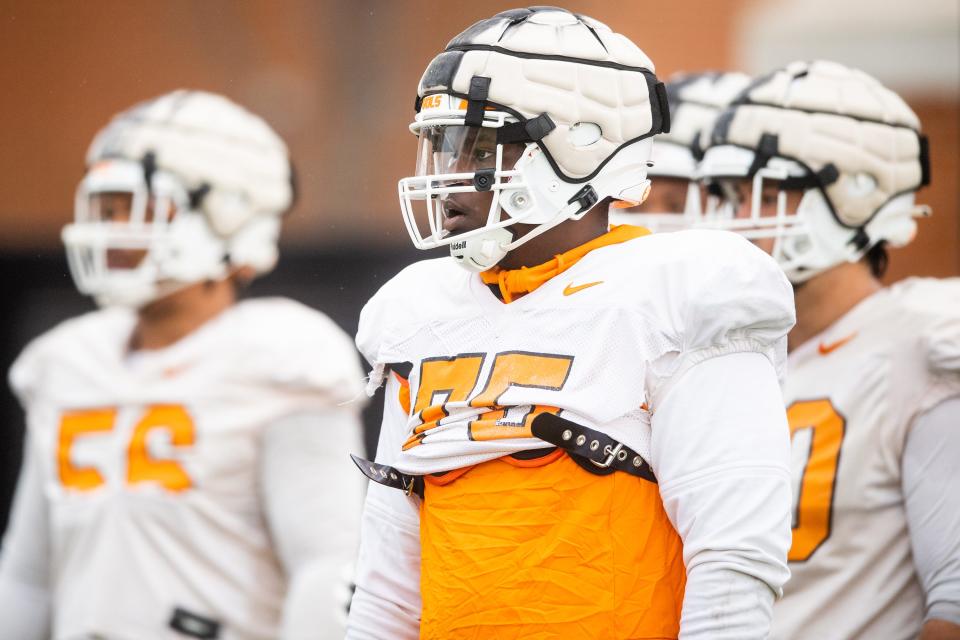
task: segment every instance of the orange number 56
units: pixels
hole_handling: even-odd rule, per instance
[[[172,445],[182,447],[193,445],[195,441],[195,432],[193,420],[184,408],[178,405],[154,405],[149,407],[133,429],[133,433],[127,447],[127,469],[126,480],[129,485],[152,481],[168,490],[177,492],[189,489],[192,485],[190,477],[177,461],[155,458],[149,454],[148,441],[150,434],[157,431],[166,432]],[[95,489],[106,482],[98,468],[75,466],[70,458],[74,441],[87,435],[110,432],[114,429],[117,413],[115,409],[94,409],[65,413],[61,419],[58,445],[57,462],[61,483],[66,487],[83,491]]]
[[[795,402],[786,410],[794,447],[798,446],[798,434],[809,429],[809,447],[799,484],[795,507],[792,545],[787,559],[794,562],[807,560],[830,535],[836,478],[845,426],[845,421],[828,399]]]

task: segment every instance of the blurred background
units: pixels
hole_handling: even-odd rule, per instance
[[[5,372],[24,344],[65,318],[92,308],[72,287],[58,233],[72,215],[73,191],[83,172],[84,151],[94,134],[114,113],[145,99],[182,87],[221,92],[265,117],[288,142],[298,170],[302,197],[286,222],[279,269],[253,286],[251,295],[290,295],[322,310],[353,334],[360,307],[371,294],[406,263],[425,256],[414,251],[402,224],[396,197],[396,180],[414,172],[415,142],[408,130],[418,80],[426,64],[457,32],[495,12],[522,5],[516,2],[437,0],[90,0],[86,2],[4,0],[0,2],[0,141],[0,285],[4,314],[0,329],[0,368]],[[795,59],[825,58],[860,67],[903,95],[918,114],[931,141],[933,183],[920,197],[935,210],[912,245],[892,253],[888,282],[912,275],[942,276],[960,275],[960,165],[960,2],[953,0],[748,0],[598,1],[574,0],[563,6],[595,17],[636,41],[654,61],[661,79],[681,70],[740,70],[757,74]],[[23,416],[5,384],[0,392],[0,528],[2,532],[20,458]],[[379,421],[375,408],[367,418],[373,434]]]

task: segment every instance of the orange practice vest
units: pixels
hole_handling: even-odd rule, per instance
[[[432,640],[494,640],[512,638],[531,640],[608,640],[677,638],[685,583],[681,541],[665,514],[656,484],[621,472],[599,476],[583,470],[562,449],[529,462],[507,457],[451,472],[440,477],[426,476],[425,496],[421,509],[421,585],[422,601],[421,638]]]

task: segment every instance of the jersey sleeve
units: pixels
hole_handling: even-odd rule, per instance
[[[681,638],[767,638],[775,595],[779,596],[789,575],[786,560],[791,538],[790,521],[789,431],[774,367],[760,352],[727,353],[703,360],[683,373],[652,418],[651,461],[666,512],[682,540],[687,579],[681,622]]]
[[[943,401],[918,418],[908,438],[902,458],[904,500],[914,564],[926,597],[925,621],[937,619],[960,625],[960,477],[955,470],[956,453],[960,448],[960,427],[955,419],[960,413],[960,394]]]
[[[654,408],[665,398],[673,381],[679,379],[686,370],[705,360],[730,353],[747,352],[761,353],[769,360],[782,383],[786,368],[786,336],[796,321],[792,287],[780,268],[772,258],[747,240],[733,233],[718,231],[677,232],[671,255],[659,273],[664,294],[653,311],[671,346],[667,353],[654,362],[648,386],[648,403]]]
[[[398,640],[414,640],[419,637],[419,624],[421,607],[420,582],[419,499],[396,489],[369,482],[361,520],[360,549],[357,563],[356,586],[349,613],[347,637],[352,640],[372,640],[380,638],[394,638]],[[403,382],[393,373],[388,377],[385,392],[384,414],[378,445],[377,462],[392,465],[401,449],[407,414],[398,400]]]
[[[288,582],[282,620],[282,638],[343,638],[343,626],[349,601],[349,570],[355,557],[364,479],[351,462],[348,454],[362,451],[361,428],[358,417],[352,412],[339,408],[284,417],[268,427],[264,436],[260,475],[265,511],[277,554],[284,567]]]

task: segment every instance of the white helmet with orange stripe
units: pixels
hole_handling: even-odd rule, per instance
[[[292,172],[286,145],[262,119],[218,94],[179,90],[140,104],[119,114],[96,136],[87,153],[88,170],[77,189],[74,221],[62,230],[72,276],[80,292],[94,296],[100,305],[142,306],[193,282],[225,278],[233,267],[250,267],[257,275],[271,270],[276,262],[280,218],[293,202]]]
[[[581,218],[607,197],[640,203],[650,187],[646,175],[652,135],[670,130],[665,88],[658,82],[650,59],[632,42],[594,19],[549,6],[506,11],[475,24],[452,40],[429,65],[420,81],[411,131],[419,137],[417,175],[399,180],[399,196],[405,222],[415,246],[423,250],[449,244],[452,256],[466,268],[482,272],[499,262],[509,251],[566,220]],[[483,206],[487,221],[476,229],[465,223],[460,209]],[[511,226],[525,224],[522,233]]]

